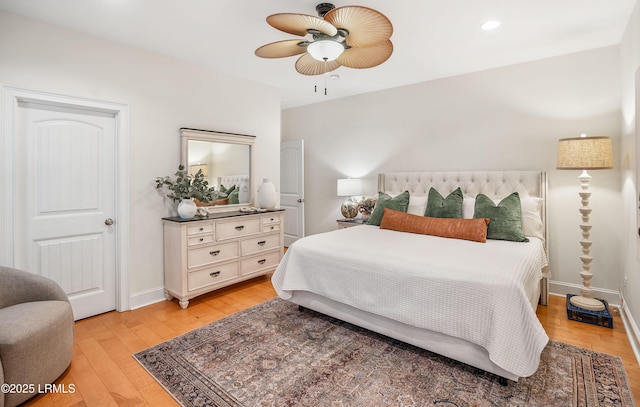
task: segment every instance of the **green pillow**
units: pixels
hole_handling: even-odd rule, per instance
[[[527,242],[529,241],[522,231],[521,212],[521,204],[518,192],[515,192],[505,198],[496,206],[492,200],[485,195],[479,194],[476,198],[475,203],[474,218],[489,218],[490,222],[488,226],[487,235],[487,239],[515,241],[518,242]]]
[[[234,190],[236,186],[234,185],[228,188],[225,188],[224,185],[221,184],[219,190],[220,188],[220,192],[225,193],[228,195]]]
[[[429,189],[427,205],[424,216],[439,218],[463,218],[463,213],[462,209],[463,205],[463,193],[459,187],[451,193],[445,198],[435,189],[433,187]]]
[[[367,223],[369,225],[379,226],[382,220],[384,213],[384,209],[387,208],[397,210],[403,212],[407,212],[409,201],[409,191],[404,191],[404,192],[392,198],[391,196],[383,192],[379,192],[378,198],[373,211]]]
[[[229,198],[228,204],[239,204],[239,191],[238,189],[234,189],[231,193],[228,194],[228,198]]]

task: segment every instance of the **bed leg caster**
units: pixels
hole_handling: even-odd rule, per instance
[[[498,381],[501,386],[507,386],[508,384],[508,379],[503,377],[498,377]]]

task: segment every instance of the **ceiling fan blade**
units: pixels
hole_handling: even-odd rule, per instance
[[[329,22],[338,29],[344,29],[348,30],[349,34],[346,41],[349,46],[356,47],[367,47],[389,39],[393,32],[393,27],[388,18],[379,12],[368,7],[356,6],[346,6],[336,8],[330,11],[325,15],[324,20]]]
[[[389,40],[367,47],[357,48],[349,48],[335,60],[342,65],[351,68],[361,69],[366,68],[370,68],[381,64],[387,60],[391,55],[393,51],[393,43]]]
[[[279,58],[292,56],[301,54],[306,52],[306,46],[300,46],[301,40],[285,40],[267,44],[260,47],[255,51],[255,55],[264,58]]]
[[[266,18],[267,23],[273,27],[284,32],[296,35],[304,36],[308,34],[308,29],[314,29],[330,36],[336,35],[337,31],[336,27],[330,23],[318,17],[310,15],[291,13],[280,13],[271,15]]]
[[[306,75],[321,75],[334,70],[342,65],[336,61],[319,61],[315,59],[307,53],[303,55],[296,61],[295,66],[296,70],[301,74]]]

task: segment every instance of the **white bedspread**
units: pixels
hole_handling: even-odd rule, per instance
[[[530,303],[530,298],[535,291],[547,262],[542,243],[534,238],[528,243],[489,240],[483,243],[398,232],[365,225],[309,236],[296,242],[289,248],[272,278],[273,284],[280,298],[289,299],[294,290],[309,291],[363,310],[405,323],[467,340],[486,349],[491,360],[500,367],[521,377],[528,377],[538,369],[540,353],[549,340]]]

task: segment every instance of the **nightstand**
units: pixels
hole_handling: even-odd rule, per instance
[[[347,228],[355,226],[363,225],[367,223],[368,222],[360,218],[355,218],[353,219],[341,219],[336,221],[338,225],[339,228]]]

